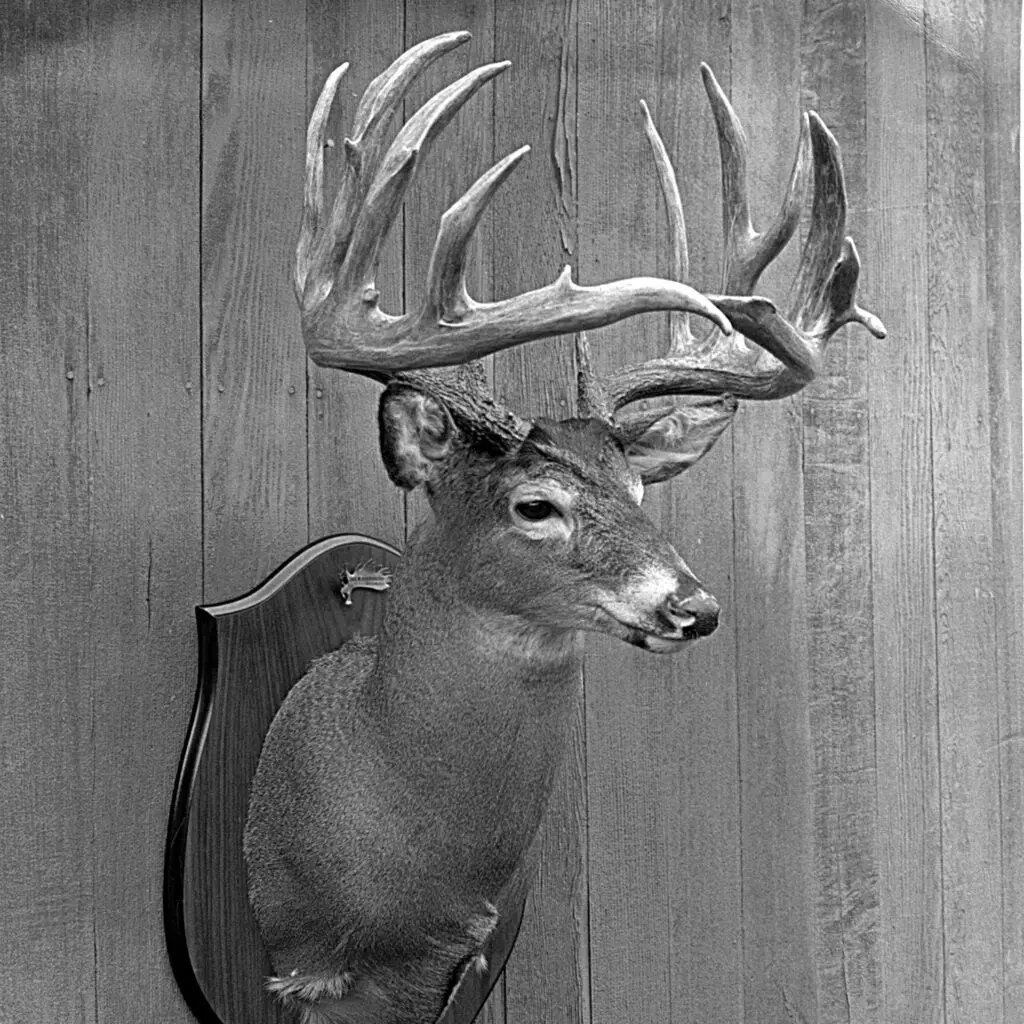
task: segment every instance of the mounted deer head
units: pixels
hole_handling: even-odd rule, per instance
[[[317,663],[290,693],[268,734],[253,787],[246,837],[251,899],[276,971],[269,988],[302,1009],[302,1020],[420,1023],[437,1018],[457,982],[529,882],[528,856],[563,753],[577,688],[581,630],[600,630],[652,651],[669,652],[716,629],[718,605],[639,508],[644,485],[668,480],[701,458],[732,419],[740,398],[769,399],[791,395],[815,376],[827,341],[845,323],[856,320],[881,337],[882,324],[855,304],[859,258],[845,231],[845,195],[837,144],[817,116],[807,115],[782,212],[767,233],[753,231],[746,196],[746,143],[741,126],[708,67],[702,69],[721,144],[726,242],[725,296],[704,296],[688,287],[684,219],[672,167],[645,105],[643,113],[669,214],[674,280],[639,278],[586,288],[572,283],[568,268],[552,285],[499,302],[477,303],[466,293],[465,268],[469,239],[496,190],[528,150],[519,150],[492,167],[443,215],[428,273],[424,307],[397,317],[380,311],[373,273],[380,246],[430,143],[474,92],[508,65],[494,64],[471,72],[430,99],[384,147],[387,125],[411,84],[428,64],[469,37],[456,32],[418,44],[369,85],[356,112],[353,136],[345,141],[346,177],[328,215],[321,194],[326,120],[345,65],[330,75],[308,125],[305,203],[294,277],[305,341],[312,359],[386,383],[379,409],[381,453],[392,481],[403,488],[426,487],[434,517],[415,532],[394,582],[380,639],[350,644]],[[490,399],[476,359],[504,348],[661,309],[673,311],[668,355],[597,378],[584,337],[578,342],[580,419],[526,421]],[[811,219],[789,317],[752,292],[761,273],[794,234],[808,186],[813,188]],[[690,330],[689,313],[711,320],[712,332],[698,341]],[[636,401],[685,395],[697,398],[636,410]]]

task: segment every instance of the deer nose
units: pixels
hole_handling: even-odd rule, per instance
[[[677,629],[691,631],[701,637],[709,635],[717,628],[720,609],[718,602],[713,596],[702,589],[686,595],[670,595],[665,601],[660,611],[661,615]]]

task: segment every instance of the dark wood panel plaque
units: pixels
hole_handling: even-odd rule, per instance
[[[164,913],[168,952],[175,977],[189,1007],[201,1024],[285,1024],[289,1016],[266,994],[263,983],[271,968],[247,899],[242,839],[249,792],[265,734],[281,702],[312,661],[356,635],[374,635],[381,625],[386,594],[380,581],[401,559],[397,549],[361,535],[338,535],[319,540],[294,556],[252,592],[234,600],[197,608],[199,659],[197,694],[174,789],[165,854]],[[444,1016],[444,1024],[467,1024],[475,1017],[504,965],[519,928],[521,910],[497,932],[488,953],[489,971],[465,979]]]

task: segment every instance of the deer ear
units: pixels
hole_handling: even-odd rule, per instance
[[[731,394],[714,398],[691,400],[657,419],[635,438],[625,443],[625,454],[632,467],[639,473],[645,485],[662,482],[687,470],[709,450],[731,421],[739,403]]]
[[[456,428],[449,413],[443,404],[428,394],[403,384],[390,384],[381,395],[378,411],[379,436],[382,459],[389,477],[397,486],[410,489],[429,481],[437,464],[445,459],[451,450],[456,437]]]

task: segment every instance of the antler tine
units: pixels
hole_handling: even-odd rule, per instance
[[[829,304],[832,311],[829,329],[829,335],[847,323],[855,322],[860,324],[878,339],[884,339],[887,335],[887,329],[878,317],[856,304],[856,293],[861,267],[860,257],[852,238],[845,237],[839,260],[834,269],[829,287]]]
[[[427,289],[428,301],[423,311],[424,320],[436,319],[443,323],[458,323],[472,310],[474,303],[467,290],[465,276],[469,245],[481,217],[496,191],[530,150],[530,146],[523,146],[495,165],[477,180],[465,194],[445,212],[442,218],[427,272]]]
[[[399,210],[420,163],[420,158],[461,108],[482,85],[507,69],[511,63],[506,61],[477,68],[442,90],[424,104],[409,120],[396,137],[375,174],[358,214],[347,252],[336,276],[335,288],[347,295],[359,291],[371,290],[379,249]]]
[[[814,200],[809,228],[793,288],[794,296],[792,318],[800,329],[823,344],[844,324],[857,321],[878,338],[885,338],[885,329],[878,318],[856,305],[856,292],[860,269],[860,260],[852,239],[844,236],[846,223],[847,199],[838,143],[817,114],[812,111],[808,116],[814,159]]]
[[[747,178],[748,140],[738,116],[708,65],[701,63],[701,73],[718,134],[722,177],[722,207],[725,254],[723,270],[723,288],[727,295],[751,295],[764,270],[792,238],[798,225],[807,185],[811,161],[809,124],[806,115],[802,120],[797,152],[784,199],[775,219],[765,232],[759,233],[753,228],[749,204]]]
[[[575,339],[575,352],[577,372],[577,403],[579,415],[583,417],[601,419],[610,425],[613,424],[615,409],[602,380],[597,374],[594,368],[592,353],[586,333],[581,331]]]
[[[727,318],[704,296],[680,282],[638,277],[587,288],[573,283],[568,267],[551,285],[496,303],[475,303],[465,290],[464,271],[467,248],[475,227],[492,196],[525,153],[522,149],[490,169],[444,217],[429,274],[428,298],[423,309],[397,317],[380,311],[372,274],[381,241],[396,213],[424,150],[478,87],[508,67],[507,63],[489,65],[469,73],[430,100],[406,124],[381,160],[371,159],[378,132],[397,102],[395,98],[424,63],[466,38],[455,34],[422,44],[415,62],[405,57],[371,85],[358,110],[372,128],[357,127],[374,143],[346,140],[349,169],[327,230],[317,231],[321,211],[316,195],[322,173],[318,153],[322,146],[324,120],[336,82],[332,82],[316,108],[310,130],[309,192],[315,196],[307,205],[297,263],[297,284],[302,291],[303,329],[309,355],[317,362],[385,380],[399,371],[462,363],[534,339],[601,326],[643,312],[668,309],[695,311],[731,332]]]
[[[646,102],[641,99],[640,103],[644,124],[644,129],[650,145],[661,187],[668,222],[670,254],[670,274],[675,280],[686,281],[689,276],[689,260],[685,217],[675,171],[663,141],[655,126]],[[682,353],[695,344],[687,313],[670,314],[670,354]]]
[[[327,120],[340,81],[349,68],[349,64],[345,63],[333,70],[325,82],[310,119],[306,137],[306,172],[303,210],[297,247],[293,281],[297,299],[301,302],[302,296],[313,260],[313,250],[317,242],[323,207],[323,159]]]
[[[759,235],[751,224],[746,185],[747,142],[741,124],[708,67],[701,67],[719,136],[723,186],[723,217],[726,239],[725,280],[740,293],[710,297],[740,334],[773,357],[756,361],[731,339],[716,335],[697,345],[684,329],[676,329],[668,356],[621,369],[598,381],[585,358],[581,359],[581,394],[596,396],[590,403],[612,417],[621,435],[633,435],[650,417],[616,413],[634,401],[673,395],[714,395],[766,400],[780,398],[799,390],[819,372],[825,342],[842,324],[856,320],[879,338],[886,332],[878,319],[855,304],[860,262],[851,239],[844,239],[846,200],[838,145],[815,113],[804,118],[798,150],[783,206],[769,230]],[[749,294],[763,270],[793,236],[812,169],[814,193],[810,225],[795,286],[795,312],[790,321],[769,300]],[[682,213],[671,162],[645,106],[645,129],[652,145],[668,213],[674,251],[679,253]],[[721,420],[732,414],[734,406],[720,408]],[[674,416],[692,419],[685,406]]]
[[[423,41],[406,51],[368,85],[356,110],[351,138],[345,138],[344,145],[348,166],[333,205],[330,226],[321,233],[323,160],[327,121],[339,82],[349,65],[344,63],[328,77],[310,119],[307,134],[307,173],[306,196],[297,250],[295,281],[297,295],[301,303],[309,271],[313,264],[323,266],[334,252],[339,260],[345,255],[358,207],[377,171],[390,121],[415,80],[437,59],[470,39],[470,33],[458,30]]]
[[[669,236],[670,275],[676,280],[685,281],[689,276],[689,258],[685,215],[674,167],[645,101],[641,98],[640,105],[645,131],[652,153],[665,207]],[[581,332],[576,339],[576,355],[578,378],[578,405],[581,415],[612,421],[615,410],[607,392],[594,370],[590,347],[586,334]],[[670,336],[669,356],[678,356],[688,352],[698,345],[690,326],[689,314],[684,311],[669,314]],[[621,433],[632,433],[634,428],[642,433],[639,424],[652,424],[672,409],[663,407],[652,416],[649,410],[635,420],[633,427],[627,428],[622,419],[617,422]]]

